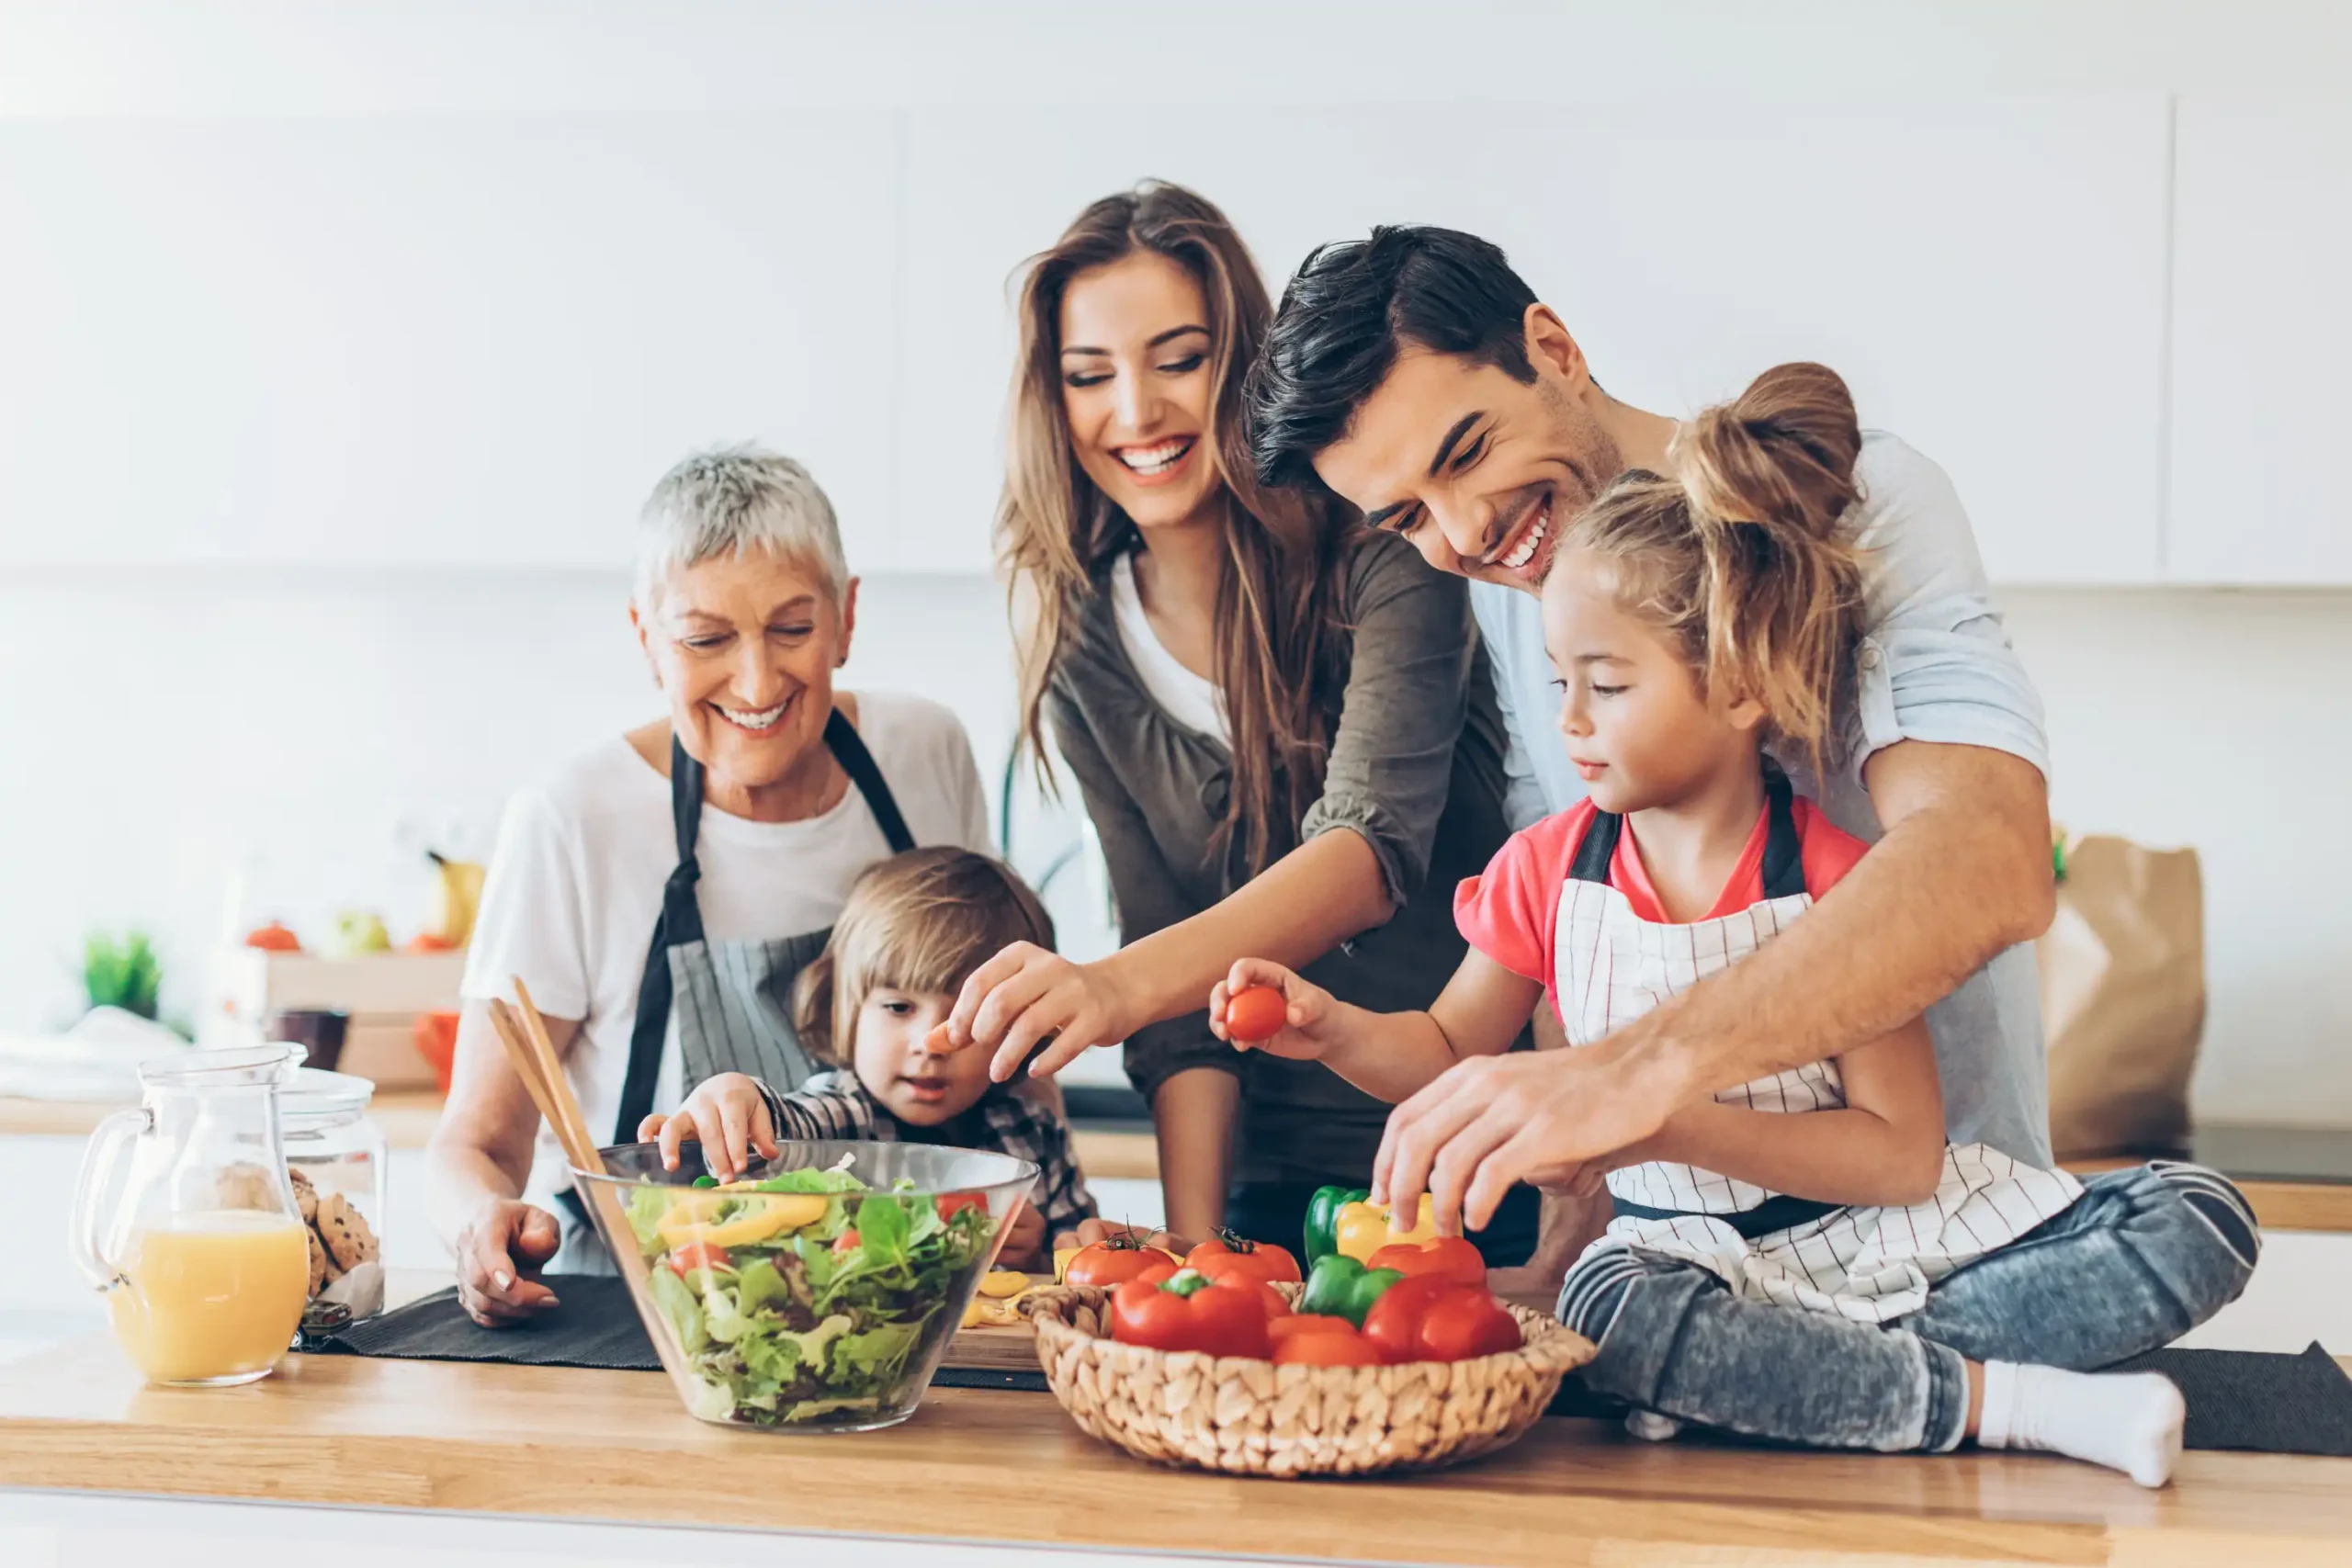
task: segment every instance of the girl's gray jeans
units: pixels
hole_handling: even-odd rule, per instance
[[[1588,1387],[1650,1411],[1731,1431],[1813,1446],[1895,1451],[1950,1451],[1963,1439],[1969,1401],[1966,1363],[1997,1359],[2094,1371],[2168,1343],[2211,1316],[2243,1292],[2259,1255],[2259,1233],[2246,1200],[2223,1178],[2196,1166],[2163,1161],[2089,1178],[2084,1196],[2064,1213],[1935,1284],[1923,1310],[1883,1325],[1863,1325],[1804,1310],[1734,1297],[1719,1277],[1682,1258],[1619,1247],[1590,1252],[1566,1276],[1558,1315],[1600,1348],[1581,1374]]]

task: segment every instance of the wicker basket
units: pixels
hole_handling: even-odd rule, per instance
[[[1117,1342],[1109,1337],[1109,1290],[1064,1286],[1033,1293],[1020,1306],[1035,1324],[1039,1359],[1053,1393],[1084,1430],[1144,1460],[1238,1474],[1277,1477],[1359,1475],[1381,1471],[1437,1468],[1491,1451],[1520,1438],[1547,1407],[1564,1375],[1594,1355],[1592,1344],[1548,1317],[1511,1305],[1526,1341],[1518,1351],[1460,1361],[1359,1367],[1275,1366],[1269,1361],[1162,1351]],[[1279,1287],[1295,1301],[1300,1287]]]

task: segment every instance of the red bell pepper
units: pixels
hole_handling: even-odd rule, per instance
[[[1432,1275],[1471,1286],[1485,1288],[1487,1271],[1482,1256],[1476,1246],[1459,1235],[1442,1235],[1425,1242],[1391,1244],[1377,1249],[1366,1262],[1366,1269],[1393,1269],[1408,1279]]]
[[[1363,1334],[1391,1364],[1423,1360],[1455,1361],[1519,1348],[1523,1341],[1518,1323],[1491,1293],[1431,1274],[1397,1280],[1367,1310]]]
[[[1266,1299],[1271,1288],[1255,1281],[1215,1282],[1197,1271],[1188,1269],[1162,1281],[1138,1278],[1119,1286],[1112,1300],[1113,1337],[1120,1342],[1169,1351],[1194,1351],[1213,1356],[1268,1359],[1270,1348]]]

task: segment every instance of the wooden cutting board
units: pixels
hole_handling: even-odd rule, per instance
[[[1037,1371],[1040,1368],[1033,1329],[1025,1325],[1019,1326],[983,1326],[962,1328],[954,1336],[941,1364],[945,1367],[989,1371]]]

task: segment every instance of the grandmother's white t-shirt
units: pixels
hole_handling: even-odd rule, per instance
[[[521,976],[543,1014],[583,1021],[564,1065],[592,1135],[603,1143],[614,1133],[643,971],[665,884],[677,861],[668,781],[617,734],[509,800],[488,874],[460,989],[468,1000],[512,996],[512,977]],[[760,824],[705,807],[699,821],[697,896],[707,937],[715,942],[782,939],[831,927],[856,875],[891,852],[878,824],[854,784],[835,807],[805,821]],[[963,725],[945,706],[908,694],[869,693],[856,696],[857,727],[919,846],[951,844],[993,853],[982,784]],[[561,1155],[549,1130],[542,1127],[529,1194],[539,1202],[563,1185]],[[683,1098],[673,1012],[657,1083],[655,1109],[670,1110]]]

